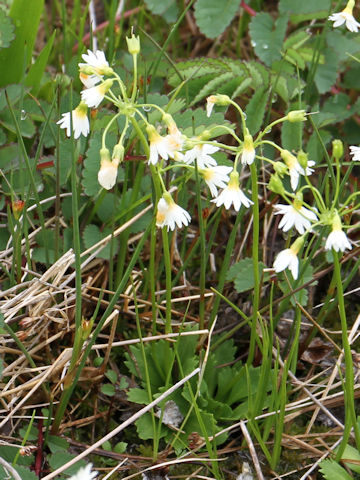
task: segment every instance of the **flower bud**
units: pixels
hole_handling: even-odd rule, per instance
[[[122,162],[124,158],[124,154],[125,150],[122,144],[116,144],[113,150],[112,157],[112,163],[117,166]]]
[[[137,55],[140,51],[140,40],[138,35],[137,37],[132,33],[131,37],[130,38],[126,37],[127,44],[129,53],[132,55]]]
[[[275,162],[273,166],[276,173],[279,177],[283,177],[287,172],[287,166],[282,162],[278,161],[276,162]]]
[[[16,200],[12,202],[12,207],[14,218],[18,221],[20,217],[25,205],[25,202],[22,200]]]
[[[306,121],[306,114],[305,110],[295,110],[289,112],[286,117],[287,120],[292,123]]]
[[[342,141],[339,139],[334,139],[332,143],[333,151],[333,155],[336,160],[338,160],[343,156],[344,150]]]
[[[301,150],[300,150],[297,155],[297,159],[300,165],[303,169],[306,169],[308,165],[308,154]]]
[[[276,173],[272,175],[271,174],[270,180],[268,186],[269,190],[270,190],[277,194],[284,195],[285,191],[283,184],[281,180],[277,174]]]

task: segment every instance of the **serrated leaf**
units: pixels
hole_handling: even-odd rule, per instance
[[[291,63],[296,66],[302,70],[305,68],[305,61],[301,54],[295,50],[291,48],[290,48],[288,49],[287,49],[285,54],[284,56],[285,60]]]
[[[239,7],[240,0],[224,0],[220,2],[217,0],[197,0],[195,7],[195,18],[200,31],[209,38],[213,39],[223,33],[234,17]]]
[[[27,468],[23,466],[19,465],[15,465],[15,469],[18,473],[20,476],[21,480],[38,480],[38,477],[34,472]],[[2,471],[2,467],[0,467]],[[8,478],[6,477],[5,477],[3,478]]]
[[[254,89],[258,88],[259,87],[265,88],[268,86],[269,82],[269,76],[270,78],[269,72],[264,65],[263,65],[258,62],[252,61],[250,62],[246,62],[245,66],[246,66],[247,69],[253,80],[253,85]]]
[[[310,34],[304,31],[297,31],[289,36],[284,42],[283,47],[284,51],[287,51],[287,49],[292,48],[296,50],[309,40],[312,36]]]
[[[110,397],[115,395],[115,389],[114,385],[106,383],[101,386],[101,392],[105,395]]]
[[[69,454],[71,453],[60,451],[62,452],[57,452],[48,456],[47,459],[53,471],[62,466],[66,463],[73,459],[77,455]],[[75,475],[81,467],[85,467],[87,463],[83,460],[79,460],[74,464],[63,471],[69,475]]]
[[[162,16],[168,23],[176,21],[178,14],[178,10],[176,0],[163,0],[160,2],[157,0],[144,0],[147,7],[153,14]]]
[[[226,279],[234,282],[235,289],[240,293],[248,290],[253,288],[255,283],[254,281],[253,258],[245,258],[231,266],[227,274]],[[263,270],[266,267],[264,263],[259,262],[258,266],[259,272],[260,278]]]
[[[233,73],[231,72],[226,72],[218,76],[209,81],[200,91],[193,100],[190,105],[191,106],[192,106],[211,94],[217,93],[217,87],[224,84],[226,82],[231,79],[233,79]]]
[[[269,95],[269,90],[259,89],[254,94],[248,104],[246,108],[247,126],[251,134],[254,135],[260,128],[262,124]]]
[[[48,435],[47,445],[50,449],[52,453],[55,453],[59,451],[68,451],[69,447],[69,445],[68,441],[64,438],[52,435]]]
[[[330,5],[331,0],[317,0],[313,2],[309,1],[305,2],[290,0],[280,0],[279,5],[279,12],[281,15],[286,14],[290,15],[290,18],[293,23],[298,23],[307,20],[323,18],[327,17],[329,13]]]
[[[5,48],[7,48],[15,37],[14,30],[14,26],[10,19],[3,10],[0,9],[0,49]]]
[[[148,393],[143,389],[139,388],[130,388],[128,392],[127,397],[129,401],[140,404],[147,404],[150,402]]]
[[[111,370],[107,370],[105,373],[105,376],[109,379],[112,384],[115,384],[117,381],[117,375],[115,371]]]
[[[102,232],[95,224],[88,224],[85,228],[83,234],[83,238],[86,249],[90,248],[92,246],[101,240],[109,235],[113,231],[109,228],[105,228]],[[97,258],[102,258],[106,260],[110,260],[111,248],[111,240],[102,249],[97,255]],[[111,239],[114,243],[113,248],[113,252],[116,251],[118,243],[118,238]]]
[[[345,469],[340,466],[335,460],[326,459],[326,460],[321,461],[319,465],[320,471],[323,475],[326,480],[353,480],[351,476],[347,473]]]
[[[232,94],[231,98],[232,97],[234,99],[246,90],[252,85],[253,80],[250,78],[245,78],[245,79],[241,81],[241,82]]]
[[[355,448],[350,445],[346,445],[346,446],[341,458],[343,463],[349,468],[355,472],[360,474],[360,452]]]
[[[273,18],[268,13],[262,12],[252,18],[249,29],[252,42],[256,54],[267,66],[271,66],[273,62],[281,59],[281,52],[286,31],[287,25],[287,19],[286,15],[280,17],[274,22]]]
[[[328,92],[335,83],[337,79],[338,74],[339,58],[337,54],[331,49],[327,49],[325,52],[325,61],[323,65],[318,65],[316,71],[314,79],[316,85],[320,94]]]

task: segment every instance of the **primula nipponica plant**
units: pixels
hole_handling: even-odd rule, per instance
[[[196,171],[209,190],[214,205],[239,212],[240,208],[258,208],[258,199],[255,192],[257,165],[269,163],[274,169],[269,181],[268,188],[283,198],[286,203],[274,204],[274,214],[281,216],[279,228],[286,232],[295,229],[301,236],[301,241],[296,241],[289,247],[279,253],[274,262],[275,273],[289,268],[295,280],[299,275],[299,260],[302,255],[302,250],[310,235],[324,237],[324,249],[344,252],[353,248],[346,232],[350,227],[342,219],[358,207],[354,203],[358,194],[354,193],[340,204],[340,188],[341,182],[340,159],[344,151],[340,141],[334,141],[332,180],[335,194],[331,203],[327,203],[318,190],[310,181],[310,176],[316,174],[316,165],[303,151],[291,152],[264,138],[274,125],[283,122],[303,122],[308,119],[304,110],[290,111],[286,116],[275,121],[253,138],[247,127],[245,115],[238,104],[225,95],[214,94],[207,98],[206,112],[209,118],[216,106],[233,106],[238,112],[241,119],[242,140],[233,128],[223,125],[205,129],[195,137],[190,138],[183,133],[167,110],[155,104],[138,103],[137,78],[137,60],[140,49],[140,39],[132,34],[127,40],[129,50],[133,57],[134,75],[131,95],[119,76],[109,64],[103,51],[89,51],[83,55],[84,62],[79,64],[80,78],[85,87],[81,94],[81,103],[71,112],[64,113],[59,123],[69,137],[72,125],[74,139],[89,133],[87,108],[97,108],[103,101],[113,104],[117,110],[104,130],[102,137],[102,147],[99,152],[100,164],[98,180],[102,187],[108,190],[116,185],[118,166],[124,159],[126,135],[132,125],[143,145],[154,184],[156,195],[156,226],[172,231],[190,224],[191,216],[184,206],[177,205],[166,186],[165,174],[172,172],[172,182],[176,183],[177,173],[183,169],[186,183]],[[112,152],[107,147],[107,134],[111,124],[120,116],[125,116],[125,126]],[[161,124],[151,124],[143,112],[150,109],[155,109],[161,113]],[[232,166],[218,165],[213,155],[221,150],[233,161]],[[280,154],[277,162],[262,155],[263,145],[270,145]],[[243,173],[250,167],[252,174],[252,194],[242,184]],[[232,137],[232,145],[213,140],[215,128],[218,133]],[[360,157],[360,148],[351,146],[351,154],[356,162]],[[350,16],[351,1],[341,15]],[[329,19],[334,20],[337,13]]]

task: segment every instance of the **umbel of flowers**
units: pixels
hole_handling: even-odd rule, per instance
[[[146,104],[138,102],[137,79],[137,61],[140,50],[140,39],[133,34],[127,41],[129,51],[133,58],[133,82],[130,94],[121,78],[109,64],[103,51],[89,51],[81,56],[85,62],[79,63],[79,77],[85,88],[81,91],[81,103],[70,112],[64,113],[58,123],[68,136],[76,138],[89,135],[88,108],[98,108],[103,101],[114,104],[116,111],[103,131],[99,160],[98,182],[103,188],[109,190],[116,185],[119,165],[123,162],[125,151],[125,141],[131,126],[142,143],[155,187],[156,227],[172,231],[190,225],[191,215],[187,210],[176,203],[165,182],[165,173],[172,172],[171,178],[176,181],[177,173],[182,170],[186,182],[194,173],[207,187],[213,205],[237,212],[242,208],[258,210],[257,181],[257,169],[265,163],[269,163],[273,170],[268,185],[269,189],[283,198],[284,202],[274,205],[274,214],[280,216],[279,229],[286,233],[294,230],[302,235],[277,255],[273,266],[277,273],[289,269],[296,280],[299,274],[299,257],[305,246],[309,235],[325,236],[324,249],[343,252],[352,248],[342,221],[345,211],[349,213],[348,205],[355,199],[350,197],[340,206],[340,158],[339,149],[334,147],[335,175],[335,198],[331,205],[326,205],[321,194],[310,182],[309,177],[314,173],[316,165],[303,151],[292,152],[264,138],[274,125],[283,122],[305,122],[307,117],[304,110],[292,111],[268,125],[253,138],[246,124],[246,117],[240,106],[226,95],[214,94],[207,98],[206,107],[207,117],[211,116],[214,109],[218,105],[236,108],[241,118],[240,133],[225,125],[219,125],[205,130],[195,137],[188,137],[180,129],[172,116],[157,104]],[[107,146],[107,132],[120,115],[125,117],[125,125],[111,153]],[[151,124],[143,113],[151,108],[160,112],[160,124]],[[262,147],[266,144],[271,145],[278,153],[278,158],[274,160],[262,156]],[[234,140],[235,145],[227,145],[213,139],[215,129],[217,134],[229,134]],[[213,155],[220,151],[225,152],[230,160],[227,165],[219,165]],[[247,168],[251,171],[251,190],[247,191],[241,181]],[[360,160],[360,147],[350,147],[355,161]],[[350,11],[345,9],[343,15],[348,15]],[[306,192],[307,202],[303,201]],[[351,8],[350,1],[347,9]]]

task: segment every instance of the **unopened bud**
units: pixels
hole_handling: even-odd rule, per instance
[[[336,160],[338,160],[343,156],[344,150],[342,141],[339,139],[334,139],[332,143],[333,151],[333,155]]]
[[[283,177],[287,172],[287,167],[283,162],[277,161],[279,162],[275,162],[273,166],[276,173],[278,175],[281,177]]]
[[[26,203],[22,200],[16,200],[12,202],[12,208],[14,217],[17,221],[19,219],[24,208],[25,204]]]
[[[292,123],[297,122],[301,122],[306,121],[306,114],[305,110],[295,110],[289,112],[286,117],[287,120]]]
[[[137,37],[132,33],[131,37],[130,38],[126,37],[127,44],[129,53],[132,55],[137,55],[140,51],[140,40],[138,35]]]
[[[277,194],[284,195],[285,191],[283,184],[281,180],[277,174],[273,174],[272,176],[271,174],[270,180],[268,186],[269,190],[270,190]]]

